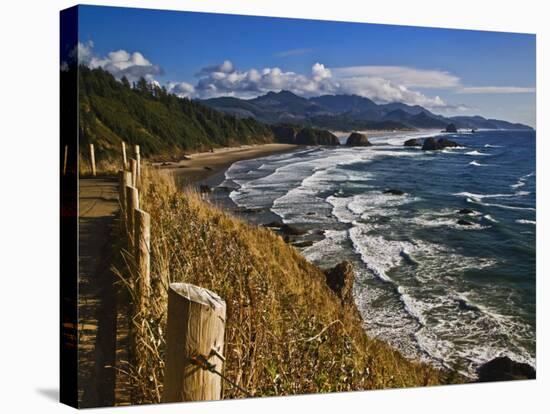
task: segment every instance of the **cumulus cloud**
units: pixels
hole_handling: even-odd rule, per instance
[[[210,66],[202,69],[197,75],[199,79],[195,89],[196,96],[202,98],[221,96],[254,97],[269,91],[285,89],[302,96],[315,96],[323,94],[355,94],[367,97],[379,102],[393,102],[397,101],[412,104],[416,104],[432,108],[444,108],[448,106],[439,96],[431,97],[410,89],[407,84],[413,81],[412,69],[408,73],[408,82],[399,83],[381,76],[373,76],[384,71],[366,71],[365,67],[343,68],[330,69],[323,64],[318,62],[313,65],[309,75],[303,75],[290,71],[286,72],[278,67],[258,69],[253,68],[245,71],[237,70],[230,61],[225,61],[221,64]],[[418,75],[415,82],[420,84],[421,80]],[[397,71],[393,71],[393,77],[397,79]],[[450,84],[452,80],[448,79],[445,84]],[[421,82],[427,84],[427,78]]]
[[[319,62],[312,65],[310,73],[304,74],[284,70],[278,67],[252,68],[240,71],[229,59],[221,63],[204,67],[197,72],[195,84],[179,81],[171,81],[165,84],[167,91],[181,97],[192,98],[206,98],[222,96],[233,96],[241,98],[252,98],[273,91],[288,90],[298,95],[308,97],[326,94],[354,94],[369,98],[379,103],[400,102],[412,105],[420,105],[430,109],[444,110],[465,110],[463,105],[450,105],[438,96],[432,96],[425,93],[428,89],[448,89],[460,94],[517,93],[532,93],[536,89],[523,87],[500,87],[488,86],[466,87],[461,84],[460,78],[446,71],[420,69],[403,66],[376,66],[372,65],[330,68]],[[158,83],[154,77],[162,74],[162,69],[148,60],[142,53],[123,50],[112,51],[105,56],[98,56],[93,50],[94,44],[90,41],[85,43],[78,43],[77,52],[79,62],[93,68],[103,68],[120,80],[125,75],[131,82],[143,77],[148,81]],[[293,49],[279,53],[279,56],[289,56],[307,53],[310,49]]]
[[[184,82],[168,82],[167,87],[167,91],[176,95],[183,98],[190,98],[195,94],[195,90],[194,86],[188,83]]]
[[[90,41],[86,43],[79,42],[77,47],[79,63],[86,65],[91,68],[101,68],[108,71],[119,80],[125,75],[129,81],[135,81],[142,77],[151,82],[154,80],[154,76],[162,74],[162,70],[159,65],[154,65],[139,52],[130,53],[124,50],[120,50],[109,52],[107,56],[102,57],[96,55],[93,51],[94,43]]]

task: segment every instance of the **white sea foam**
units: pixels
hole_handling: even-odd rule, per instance
[[[483,146],[486,148],[500,148],[503,146],[498,145],[486,144]]]
[[[355,299],[369,332],[399,348],[405,355],[426,360],[440,362],[447,366],[455,362],[467,363],[465,374],[472,374],[476,365],[505,352],[518,361],[534,362],[526,350],[514,338],[529,338],[533,331],[522,322],[488,306],[478,306],[491,300],[506,287],[498,285],[487,292],[465,293],[464,278],[457,276],[466,271],[478,270],[496,264],[491,258],[469,257],[437,244],[407,238],[410,232],[402,232],[411,222],[421,227],[447,226],[463,230],[487,228],[476,221],[486,224],[498,221],[488,214],[476,220],[474,226],[457,225],[457,208],[419,212],[412,218],[398,208],[417,199],[410,195],[394,196],[369,189],[369,182],[373,177],[368,169],[341,168],[355,162],[365,163],[380,157],[423,157],[425,153],[404,148],[402,144],[409,136],[396,134],[369,140],[382,145],[366,148],[309,149],[299,154],[285,155],[278,159],[267,158],[257,162],[246,161],[229,169],[225,176],[242,187],[230,194],[241,205],[271,207],[287,221],[307,222],[311,221],[322,222],[321,228],[336,228],[324,232],[325,238],[302,250],[307,259],[327,267],[349,258],[356,264],[358,275],[354,290]],[[512,194],[479,194],[464,192],[455,194],[479,205],[504,208],[534,210],[528,208],[486,203],[487,199],[525,196],[527,192],[516,191]],[[473,308],[459,307],[456,298],[461,298]],[[379,218],[394,215],[389,224]],[[523,184],[534,173],[519,178]],[[332,192],[339,195],[324,198]],[[526,220],[523,224],[535,224]],[[349,230],[342,230],[348,224]]]
[[[476,150],[475,150],[464,153],[467,155],[474,156],[484,156],[489,155],[491,154],[483,153],[482,153]]]
[[[509,186],[512,188],[517,188],[525,186],[526,184],[527,179],[535,175],[535,171],[520,177],[517,181],[517,182]]]
[[[481,194],[466,192],[461,192],[457,193],[453,193],[453,195],[457,196],[461,196],[474,199],[479,200],[487,198],[499,198],[514,197],[518,194],[503,194],[499,193],[495,194]]]
[[[526,211],[536,211],[536,209],[535,208],[527,207],[523,207],[506,205],[493,203],[486,203],[482,202],[478,199],[472,198],[467,198],[468,202],[489,207],[493,207],[511,210]]]
[[[519,219],[514,221],[516,221],[516,223],[523,224],[527,224],[536,225],[536,221],[535,220]]]
[[[489,221],[493,222],[494,223],[498,223],[498,220],[494,219],[491,215],[487,214],[483,216],[483,217]]]

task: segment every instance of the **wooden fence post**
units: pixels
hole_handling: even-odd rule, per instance
[[[95,156],[94,145],[92,144],[90,144],[90,158],[92,173],[93,176],[96,176],[96,171]]]
[[[210,400],[216,400],[221,399],[222,384],[220,376],[201,368],[192,362],[194,357],[204,356],[210,364],[214,364],[216,371],[222,373],[223,361],[220,357],[223,353],[226,309],[225,301],[209,290],[186,283],[171,283],[169,288],[168,297],[167,343],[165,363],[164,387],[162,401],[167,402]]]
[[[124,141],[122,141],[122,150],[123,166],[123,170],[127,170],[128,166],[127,159],[126,150],[126,146]]]
[[[67,169],[68,151],[68,145],[65,145],[64,150],[64,154],[63,171],[63,176],[67,175],[66,174]]]
[[[135,186],[139,188],[140,183],[141,173],[140,152],[140,148],[139,145],[135,145],[134,149],[135,151],[135,157],[137,166],[136,167],[136,181]]]
[[[132,186],[137,188],[137,161],[133,158],[130,159],[130,163],[132,178]]]
[[[134,209],[134,235],[135,257],[137,268],[137,272],[139,279],[138,283],[139,291],[138,308],[140,312],[144,310],[147,305],[150,291],[150,215],[146,212],[139,209]]]
[[[133,246],[134,228],[134,210],[139,208],[139,194],[137,188],[128,185],[125,187],[126,191],[126,227],[128,235],[128,248],[131,253]]]
[[[121,206],[121,216],[126,219],[125,213],[126,215],[126,186],[131,186],[131,173],[122,169],[119,173],[119,199]]]

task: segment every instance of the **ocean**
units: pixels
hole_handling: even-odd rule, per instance
[[[309,241],[309,246],[299,249],[307,259],[325,268],[346,260],[353,262],[356,270],[355,301],[363,317],[366,333],[388,342],[408,357],[459,370],[472,377],[479,365],[497,356],[506,355],[515,360],[535,365],[536,216],[535,157],[536,136],[534,131],[478,131],[474,133],[444,134],[462,146],[441,151],[427,151],[402,146],[408,138],[442,135],[435,131],[368,134],[373,147],[305,147],[294,152],[234,163],[226,172],[222,186],[230,189],[229,197],[236,205],[249,211],[267,211],[278,216],[285,222],[307,231],[298,241]],[[386,190],[398,190],[404,194],[390,194]],[[472,210],[470,214],[458,213],[463,209]],[[460,219],[468,221],[470,225],[458,224]]]

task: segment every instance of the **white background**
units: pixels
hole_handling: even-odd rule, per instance
[[[59,10],[74,5],[71,1],[54,0],[40,1],[4,0],[0,6],[1,77],[0,98],[0,304],[1,308],[0,343],[0,412],[68,412],[73,409],[57,404],[58,393],[59,225],[58,153],[59,129],[58,65]],[[537,33],[537,213],[538,256],[537,287],[537,380],[513,383],[482,384],[403,390],[395,390],[222,402],[107,409],[101,412],[202,413],[221,411],[228,413],[257,412],[321,412],[364,411],[440,413],[539,412],[548,407],[550,387],[548,361],[546,357],[543,325],[548,313],[548,283],[543,284],[543,278],[548,277],[549,261],[548,195],[543,186],[548,186],[550,149],[545,136],[549,106],[543,99],[548,91],[549,13],[544,7],[545,1],[414,0],[369,1],[227,0],[120,0],[100,2],[106,5],[113,5],[337,20]]]

